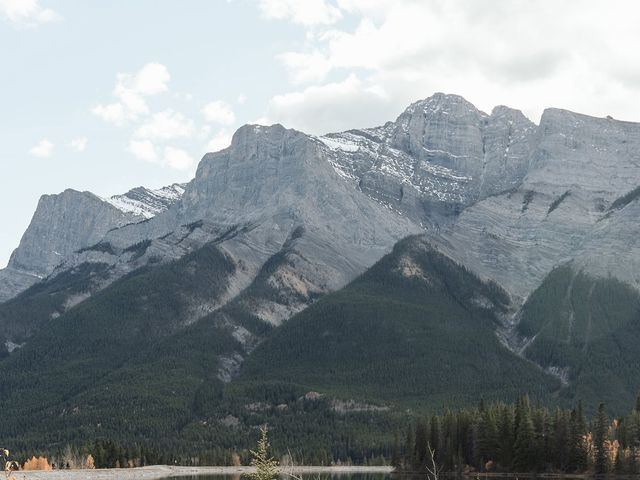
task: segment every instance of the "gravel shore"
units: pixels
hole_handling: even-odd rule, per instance
[[[214,475],[242,475],[252,471],[252,467],[184,467],[162,466],[149,466],[140,468],[126,469],[67,470],[43,471],[20,471],[13,474],[16,480],[153,480],[157,480],[173,476]],[[309,466],[307,467],[297,467],[283,468],[283,471],[296,474],[323,473],[333,474],[354,473],[391,473],[392,467],[365,467],[351,466],[319,467]]]

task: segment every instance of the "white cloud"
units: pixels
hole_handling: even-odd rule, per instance
[[[290,20],[295,23],[307,26],[332,24],[339,20],[342,16],[340,9],[325,0],[259,0],[259,7],[266,18],[271,19],[281,19]]]
[[[168,90],[168,83],[171,77],[166,66],[153,62],[145,65],[135,74],[125,73],[117,73],[116,78],[116,84],[113,91],[113,95],[118,101],[108,104],[99,104],[92,108],[92,112],[107,122],[120,126],[124,125],[127,121],[135,121],[140,117],[149,113],[149,108],[144,97],[153,96]]]
[[[83,152],[86,148],[88,142],[88,138],[86,137],[78,137],[71,140],[68,145],[71,149],[77,152]]]
[[[111,104],[105,105],[100,104],[95,106],[91,110],[93,114],[99,117],[107,123],[111,123],[115,125],[120,126],[124,124],[127,116],[125,112],[124,106],[120,103],[115,103]]]
[[[155,140],[169,140],[177,138],[190,138],[194,133],[194,122],[181,113],[169,109],[153,114],[148,120],[140,125],[136,130],[134,135],[139,138]]]
[[[50,157],[53,153],[54,148],[55,146],[52,142],[47,139],[42,139],[32,148],[29,151],[30,154],[37,157],[44,158]]]
[[[127,150],[137,158],[146,162],[153,163],[158,162],[158,156],[154,144],[149,140],[135,140],[131,139]]]
[[[181,170],[186,170],[193,166],[195,160],[184,150],[170,146],[166,146],[164,149],[162,163],[167,166],[174,169]]]
[[[267,118],[260,119],[259,123],[278,123],[310,133],[319,134],[351,128],[357,125],[362,126],[368,126],[371,121],[363,120],[363,116],[385,118],[393,112],[393,108],[385,91],[374,85],[368,85],[353,73],[343,81],[331,83],[320,86],[312,86],[300,91],[276,96],[271,99],[268,109]]]
[[[58,13],[51,9],[47,8],[41,6],[39,0],[0,0],[0,16],[3,16],[13,23],[19,26],[24,26],[31,27],[60,20],[63,19]]]
[[[322,91],[331,90],[332,83],[324,84],[327,80],[354,73],[367,88],[379,88],[388,95],[392,112],[398,113],[411,102],[439,91],[461,94],[486,111],[498,104],[506,104],[521,109],[536,122],[544,107],[557,106],[600,116],[611,114],[617,118],[638,118],[636,105],[640,104],[640,66],[628,59],[635,58],[634,46],[640,44],[640,31],[637,27],[640,3],[630,0],[618,0],[615,5],[597,0],[538,1],[454,0],[335,0],[335,6],[351,21],[336,24],[317,22],[313,31],[303,33],[295,48],[288,49],[277,56],[289,73],[293,85],[310,84],[317,90],[290,91],[272,99],[268,117],[278,113],[281,118],[300,119],[307,100],[309,110],[318,109],[314,99]],[[260,4],[265,16],[302,24],[291,3],[306,4],[293,2],[274,2],[271,10]],[[349,117],[355,122],[350,127],[369,125],[393,118],[378,118],[385,108],[372,111],[364,107],[358,116],[355,112]],[[303,124],[316,131],[327,127],[322,111],[316,123],[307,113]],[[361,107],[362,94],[352,98],[344,97],[345,109]],[[291,104],[292,114],[284,114],[285,103]]]
[[[223,125],[229,125],[235,123],[235,115],[230,105],[223,101],[218,100],[209,103],[203,107],[202,112],[207,122],[216,123]]]
[[[162,152],[162,156],[158,156],[158,150],[151,140],[138,140],[132,139],[129,143],[127,150],[138,159],[143,161],[178,170],[186,170],[190,168],[194,165],[194,158],[185,150],[172,146],[165,146]]]
[[[230,132],[224,129],[220,129],[214,136],[207,144],[207,150],[211,152],[216,152],[228,147],[231,144],[232,136]]]
[[[322,81],[333,68],[331,61],[322,53],[317,50],[309,53],[287,52],[278,55],[278,59],[284,64],[289,73],[290,78],[294,84]]]
[[[145,65],[132,77],[128,76],[124,77],[123,82],[124,85],[128,84],[128,88],[143,95],[155,95],[169,90],[167,85],[171,77],[165,65],[153,62]]]
[[[236,101],[237,101],[237,103],[241,105],[245,103],[247,99],[247,97],[246,95],[241,93],[242,94],[239,94]]]

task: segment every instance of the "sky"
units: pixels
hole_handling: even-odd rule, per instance
[[[234,131],[245,123],[280,124],[314,134],[378,125],[396,118],[410,103],[439,92],[460,94],[487,113],[498,104],[520,109],[537,124],[544,107],[560,107],[591,115],[640,121],[640,27],[640,3],[631,0],[257,0],[0,0],[0,267],[5,265],[31,218],[40,196],[72,188],[110,197],[140,185],[155,188],[193,178],[199,159],[207,152],[227,147]]]

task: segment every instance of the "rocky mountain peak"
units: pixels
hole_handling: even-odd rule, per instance
[[[468,113],[481,116],[486,116],[486,114],[477,109],[474,105],[461,96],[454,94],[446,94],[441,92],[437,92],[426,99],[419,100],[411,104],[400,117],[406,114],[411,115],[422,114],[429,115],[438,114],[465,115]]]
[[[513,108],[503,105],[498,105],[493,108],[490,117],[497,119],[502,119],[506,121],[511,121],[515,123],[521,123],[529,125],[535,127],[535,124],[529,119],[525,116],[521,110]]]
[[[396,127],[391,140],[391,145],[417,159],[455,171],[459,175],[473,178],[479,176],[482,170],[483,145],[482,136],[482,121],[487,116],[461,97],[453,95],[438,94],[413,104],[396,119]]]

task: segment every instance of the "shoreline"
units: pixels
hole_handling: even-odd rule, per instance
[[[19,471],[12,474],[15,480],[111,480],[119,479],[128,480],[159,480],[170,476],[181,477],[199,475],[240,475],[253,472],[256,468],[245,466],[223,466],[184,467],[174,466],[158,465],[134,468],[79,470],[24,471]],[[302,474],[323,473],[334,474],[357,473],[391,473],[393,468],[389,466],[296,466],[292,467],[281,467],[284,473]]]

